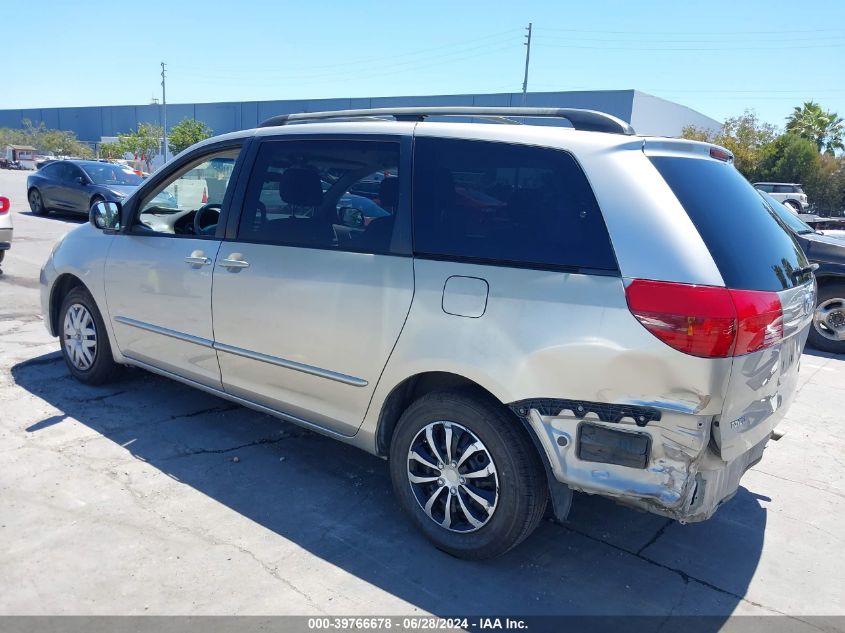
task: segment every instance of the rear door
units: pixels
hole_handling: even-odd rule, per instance
[[[258,149],[233,240],[222,243],[213,274],[214,337],[225,391],[346,436],[355,434],[362,421],[375,386],[406,319],[413,294],[413,261],[410,254],[408,215],[402,211],[408,205],[410,137],[358,137],[350,138],[265,139]],[[361,182],[377,182],[379,187],[371,199],[354,193]]]
[[[782,311],[782,339],[773,346],[735,357],[724,409],[712,432],[724,460],[731,461],[766,439],[785,411],[796,390],[798,366],[808,333],[815,301],[815,284],[806,257],[790,232],[776,218],[760,196],[732,165],[707,157],[649,150],[646,143],[646,153],[688,214],[708,248],[728,288],[766,293],[778,298]],[[774,324],[771,334],[776,340],[778,324]]]

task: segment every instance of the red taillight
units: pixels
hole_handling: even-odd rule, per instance
[[[642,325],[658,338],[675,349],[694,356],[714,358],[742,355],[770,346],[782,339],[782,312],[779,298],[775,292],[732,290],[724,288],[645,280],[633,280],[625,290],[629,308]]]
[[[10,200],[6,197],[0,196],[0,214],[3,214],[9,211],[10,207]]]
[[[738,325],[734,355],[738,356],[760,350],[780,342],[783,338],[783,315],[781,303],[777,294],[773,292],[752,291],[744,290],[730,290],[731,297],[736,308]]]

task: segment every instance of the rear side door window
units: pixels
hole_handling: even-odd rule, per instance
[[[539,268],[616,273],[618,269],[606,226],[591,188],[581,168],[570,154],[560,150],[482,141],[417,137],[415,142],[413,207],[414,251],[417,256]]]
[[[325,249],[386,253],[390,251],[395,216],[399,206],[399,144],[394,142],[314,139],[266,142],[260,148],[246,193],[237,235],[239,241]]]

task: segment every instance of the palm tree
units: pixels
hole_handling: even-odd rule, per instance
[[[835,150],[845,150],[845,123],[837,113],[823,110],[819,104],[809,100],[800,107],[795,107],[792,114],[787,118],[786,130],[813,141],[821,152],[833,154]]]

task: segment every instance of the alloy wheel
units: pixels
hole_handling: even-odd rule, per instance
[[[87,308],[81,304],[75,302],[66,312],[63,325],[64,345],[68,358],[75,368],[81,371],[87,371],[93,365],[97,351],[97,338],[96,327],[93,317]]]
[[[491,455],[486,447],[474,433],[462,425],[449,421],[436,421],[426,425],[416,435],[410,445],[407,462],[407,475],[413,493],[419,505],[431,520],[447,530],[463,533],[475,531],[487,524],[494,514],[499,496],[499,484],[497,471]]]
[[[32,212],[37,214],[42,210],[43,206],[40,194],[37,190],[32,190],[29,196],[29,199]]]
[[[815,311],[813,319],[813,324],[817,332],[826,339],[834,341],[841,341],[845,340],[845,299],[841,298],[831,298],[819,304]]]

